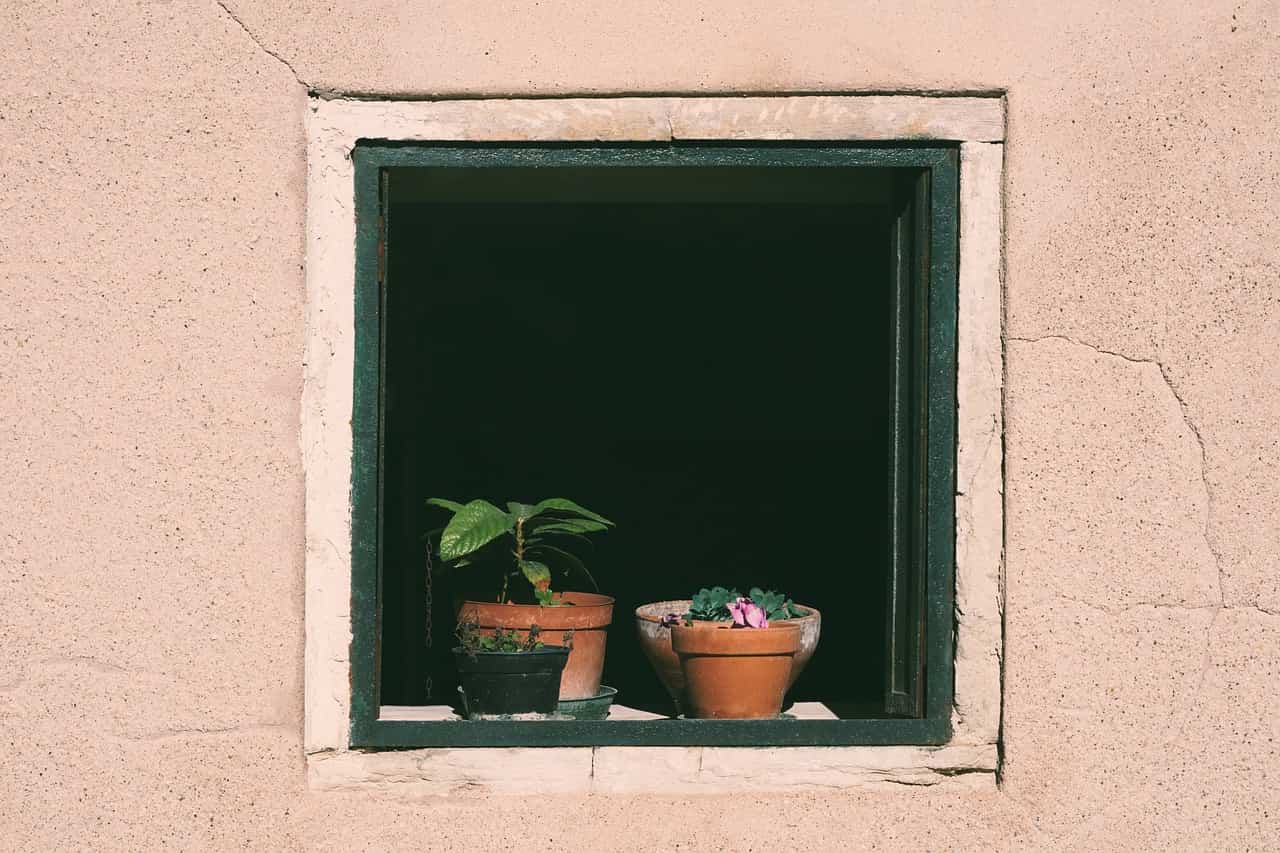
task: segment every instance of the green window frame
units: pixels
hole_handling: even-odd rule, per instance
[[[356,221],[355,331],[351,508],[352,555],[350,747],[364,748],[560,746],[784,746],[935,745],[950,740],[953,682],[956,413],[956,339],[958,220],[958,146],[934,144],[654,144],[540,145],[402,144],[364,140],[353,149]],[[741,166],[894,168],[899,185],[894,234],[894,442],[890,456],[892,491],[890,504],[891,556],[886,646],[885,717],[873,719],[514,721],[459,722],[378,719],[382,574],[380,539],[384,356],[382,327],[385,305],[381,235],[388,168],[429,167],[609,168]]]

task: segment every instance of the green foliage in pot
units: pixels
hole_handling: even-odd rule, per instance
[[[452,518],[439,535],[438,554],[445,563],[454,567],[464,567],[471,564],[483,550],[506,544],[514,561],[514,568],[503,573],[501,590],[496,598],[499,603],[509,602],[509,578],[521,576],[531,585],[535,600],[544,607],[559,604],[551,587],[553,565],[560,567],[566,573],[571,570],[579,572],[598,590],[595,581],[581,560],[563,546],[570,540],[589,542],[588,535],[607,531],[614,523],[600,515],[564,498],[551,498],[532,504],[508,502],[506,512],[482,498],[464,504],[434,497],[427,503],[451,512]]]
[[[765,627],[768,622],[802,617],[808,614],[807,610],[796,605],[785,594],[774,591],[764,591],[757,587],[752,588],[748,596],[742,596],[737,589],[718,587],[700,589],[693,597],[690,609],[685,617],[685,621],[731,621],[740,626],[751,627]]]
[[[544,648],[545,644],[541,637],[541,628],[536,624],[531,625],[526,635],[522,637],[520,632],[513,629],[497,628],[488,633],[481,633],[479,624],[474,620],[464,620],[457,625],[456,634],[459,650],[472,657],[482,653],[519,653],[536,651]],[[566,631],[563,635],[561,645],[572,649],[573,631]]]
[[[521,637],[519,632],[511,629],[498,628],[487,634],[481,634],[477,621],[467,620],[459,623],[456,630],[458,649],[472,657],[480,653],[507,653],[530,652],[544,648],[545,644],[540,637],[540,627],[535,624],[531,626],[526,636]]]

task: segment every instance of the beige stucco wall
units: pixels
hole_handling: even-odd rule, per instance
[[[1280,13],[1275,3],[978,4],[809,2],[434,4],[400,2],[40,2],[8,2],[0,12],[0,607],[0,848],[505,849],[763,849],[785,843],[812,849],[1270,849],[1280,835],[1280,285],[1277,279]],[[1007,90],[1006,205],[1006,600],[1003,776],[999,790],[946,786],[697,798],[587,796],[425,799],[308,791],[302,749],[302,477],[299,429],[303,364],[305,164],[303,119],[309,91],[408,95]]]

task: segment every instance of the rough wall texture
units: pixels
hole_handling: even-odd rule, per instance
[[[5,475],[0,485],[0,735],[0,848],[551,849],[763,849],[780,836],[809,849],[1269,849],[1280,834],[1280,429],[1280,285],[1277,281],[1280,15],[1275,2],[1079,4],[824,2],[433,4],[398,1],[13,2],[0,10],[0,444]],[[819,91],[1007,91],[1007,593],[1004,776],[998,792],[922,789],[689,799],[594,797],[421,801],[307,792],[301,748],[302,489],[298,434],[303,328],[304,113],[307,90],[391,95]]]

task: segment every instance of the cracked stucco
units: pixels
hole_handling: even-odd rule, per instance
[[[1188,487],[1199,489],[1201,507],[1196,530],[1203,547],[1187,568],[1165,567],[1165,578],[1172,580],[1181,570],[1184,583],[1162,585],[1159,596],[1130,598],[1119,603],[1085,583],[1075,591],[1065,591],[1060,581],[1054,587],[1053,600],[1067,608],[1083,607],[1112,622],[1138,624],[1159,620],[1155,627],[1139,630],[1137,636],[1175,631],[1184,636],[1177,644],[1185,657],[1181,676],[1183,691],[1169,697],[1169,706],[1155,715],[1166,734],[1155,739],[1173,750],[1181,749],[1189,732],[1195,732],[1197,708],[1213,675],[1217,672],[1215,652],[1223,645],[1225,620],[1247,612],[1268,620],[1276,616],[1266,606],[1227,598],[1222,561],[1214,540],[1215,494],[1209,479],[1210,453],[1203,434],[1165,364],[1155,359],[1141,358],[1058,333],[1029,337],[1007,337],[1011,358],[1015,363],[1030,349],[1065,373],[1092,377],[1092,404],[1106,410],[1116,429],[1142,429],[1158,447],[1160,433],[1181,441],[1186,454],[1196,461],[1193,470],[1171,468],[1164,486],[1178,493]],[[1095,368],[1099,359],[1118,369],[1119,382],[1110,388],[1105,375]],[[1189,577],[1211,573],[1212,585],[1185,583]],[[1161,395],[1163,402],[1149,408],[1140,404],[1146,394]],[[1050,552],[1065,555],[1072,552],[1065,542]],[[1054,428],[1071,430],[1075,425],[1058,422]],[[1100,504],[1106,496],[1096,493],[1092,498]],[[1200,650],[1193,657],[1191,637]],[[1016,594],[1008,606],[1017,608]]]
[[[1061,341],[1090,350],[1098,354],[1111,356],[1141,367],[1153,368],[1166,386],[1176,405],[1178,414],[1197,446],[1200,463],[1200,481],[1204,491],[1204,523],[1203,536],[1205,544],[1212,556],[1217,579],[1219,607],[1227,607],[1222,575],[1221,558],[1214,546],[1212,531],[1213,509],[1213,491],[1208,479],[1208,459],[1204,438],[1192,419],[1186,402],[1171,378],[1167,367],[1157,360],[1137,358],[1079,341],[1068,336],[1055,334],[1031,338],[1021,337],[1007,337],[1010,342],[1033,344],[1053,340]]]
[[[1190,609],[1207,608],[1214,610],[1241,608],[1253,609],[1266,615],[1280,615],[1280,611],[1253,602],[1241,601],[1228,602],[1223,575],[1223,560],[1215,544],[1214,525],[1215,499],[1208,473],[1209,467],[1208,449],[1201,431],[1192,417],[1187,403],[1171,376],[1168,366],[1155,359],[1140,358],[1078,340],[1066,335],[1052,334],[1035,337],[1006,337],[1010,344],[1037,344],[1049,341],[1058,341],[1102,355],[1109,356],[1136,366],[1153,370],[1164,384],[1175,405],[1175,411],[1195,445],[1199,460],[1199,480],[1204,496],[1204,505],[1202,538],[1211,557],[1217,584],[1217,603],[1202,604],[1150,601],[1131,602],[1123,608],[1110,607],[1105,603],[1064,597],[1110,613],[1135,607],[1177,607]]]
[[[719,848],[780,832],[804,849],[1265,850],[1280,832],[1280,686],[1280,409],[1274,365],[1280,364],[1277,65],[1280,27],[1273,2],[1011,4],[847,3],[819,0],[796,9],[757,1],[601,5],[569,0],[490,9],[454,0],[424,8],[400,0],[122,3],[17,0],[0,10],[0,400],[0,585],[0,730],[7,736],[0,771],[0,845],[17,849],[344,849],[581,847],[586,826],[593,849]],[[309,791],[302,745],[303,493],[298,428],[303,365],[303,124],[307,91],[405,97],[1007,91],[1005,328],[1012,339],[1060,335],[1096,346],[1009,340],[1005,363],[1006,540],[1003,759],[1000,790],[927,786],[727,796],[590,794],[495,797],[469,787],[451,801]]]
[[[263,43],[260,37],[256,35],[244,22],[241,17],[222,0],[214,0],[217,4],[235,24],[239,26],[252,42],[266,54],[284,66],[300,85],[311,89],[299,76],[296,70],[289,60]]]

